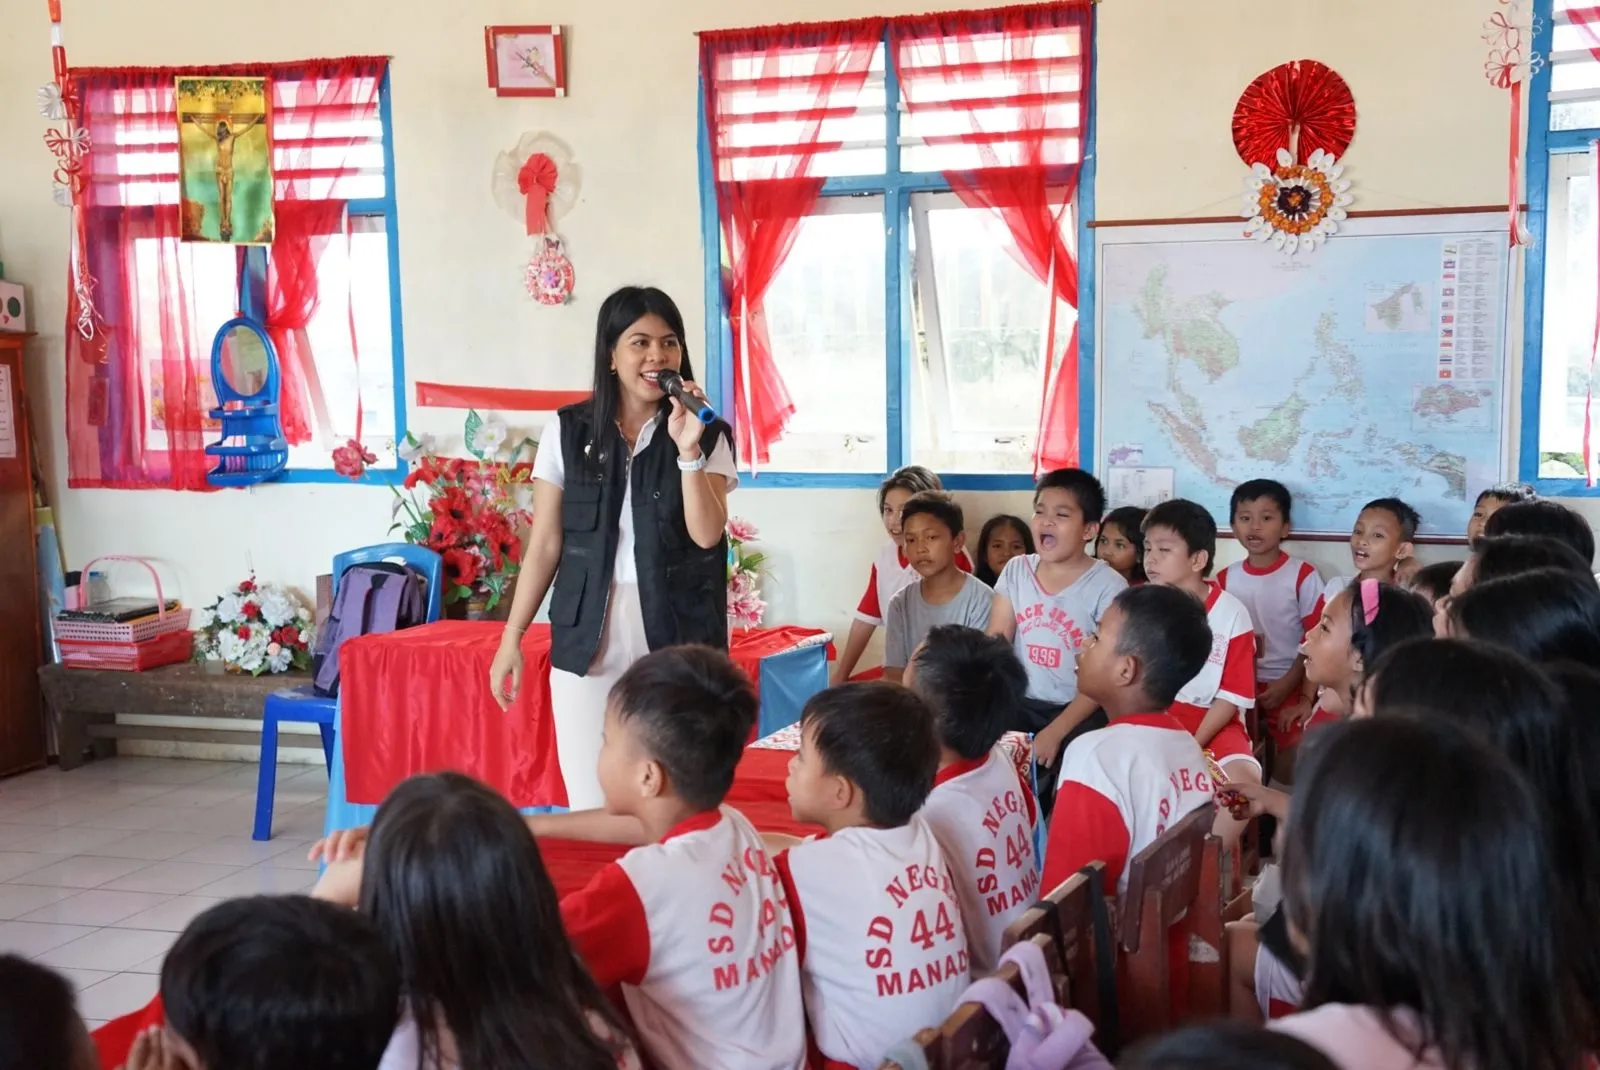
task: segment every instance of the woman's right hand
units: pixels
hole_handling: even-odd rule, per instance
[[[495,655],[490,668],[490,685],[494,699],[503,711],[508,710],[520,690],[524,666],[524,662],[519,641],[520,637],[508,630]]]

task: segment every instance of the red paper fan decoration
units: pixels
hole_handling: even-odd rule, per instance
[[[1348,85],[1338,73],[1319,61],[1302,59],[1280,65],[1255,78],[1240,96],[1231,122],[1234,147],[1246,165],[1262,163],[1275,168],[1278,148],[1293,148],[1297,163],[1305,163],[1313,151],[1321,149],[1342,158],[1354,134],[1356,119],[1355,103]]]

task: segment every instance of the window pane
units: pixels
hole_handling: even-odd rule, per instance
[[[800,224],[793,247],[767,293],[765,307],[774,356],[796,409],[783,438],[771,448],[771,468],[784,471],[883,472],[887,465],[885,350],[885,234],[882,197],[823,199],[816,214]]]
[[[364,444],[378,456],[380,466],[394,465],[394,359],[391,334],[388,237],[383,216],[356,216],[351,218],[351,238],[348,258],[341,242],[333,242],[318,262],[318,280],[324,296],[306,329],[316,366],[326,412],[314,416],[315,439],[290,449],[290,467],[332,468],[331,450],[354,435],[358,389]],[[350,327],[353,319],[356,345],[352,348]],[[343,297],[349,292],[348,311]]]
[[[153,451],[168,449],[163,356],[180,357],[186,352],[195,370],[203,426],[208,434],[221,426],[208,415],[218,402],[211,381],[211,349],[216,332],[237,313],[237,247],[203,243],[177,243],[155,239],[142,239],[134,241],[134,271],[141,364],[145,371],[146,446]],[[174,321],[168,315],[175,306],[172,290],[182,292],[181,307],[188,315]]]
[[[1595,325],[1597,278],[1595,193],[1586,152],[1551,155],[1549,217],[1547,238],[1540,413],[1540,475],[1557,477],[1582,475],[1582,439],[1583,413]]]
[[[1042,351],[1047,310],[1046,286],[1011,255],[1012,238],[992,212],[964,208],[948,196],[914,198],[914,270],[918,348],[913,367],[914,394],[913,460],[938,470],[985,473],[1029,473],[1042,391]],[[1069,341],[1075,313],[1062,302],[1057,309],[1055,349],[1059,355]]]

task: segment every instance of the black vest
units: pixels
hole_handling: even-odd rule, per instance
[[[661,417],[648,444],[629,464],[629,450],[616,426],[594,429],[592,403],[584,401],[559,409],[565,485],[562,500],[562,549],[549,606],[553,667],[585,676],[600,644],[610,596],[626,480],[631,479],[636,568],[645,634],[651,651],[678,644],[696,643],[727,651],[726,567],[728,548],[725,537],[709,550],[696,545],[686,527],[677,449]],[[719,437],[726,436],[732,449],[731,427],[720,419],[704,430],[701,450],[708,458]]]

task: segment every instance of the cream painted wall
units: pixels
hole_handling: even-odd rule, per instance
[[[668,288],[684,308],[694,351],[704,337],[695,145],[696,29],[965,6],[936,0],[703,0],[442,4],[427,0],[277,0],[269,17],[223,5],[200,17],[174,0],[67,0],[65,32],[72,62],[83,65],[227,63],[360,53],[391,54],[407,378],[539,388],[583,387],[598,299],[619,283],[648,282]],[[1482,79],[1481,12],[1456,0],[1320,0],[1271,10],[1243,0],[1106,0],[1100,5],[1098,216],[1109,218],[1226,214],[1235,205],[1243,173],[1228,136],[1232,105],[1246,81],[1278,62],[1308,56],[1328,62],[1350,81],[1360,108],[1359,132],[1347,159],[1366,209],[1490,203],[1504,195],[1505,98]],[[0,252],[10,278],[30,283],[39,338],[30,349],[30,387],[66,552],[76,565],[104,551],[144,554],[168,561],[189,600],[203,601],[253,567],[261,577],[306,587],[337,550],[382,538],[389,519],[389,490],[349,486],[275,486],[213,495],[67,490],[63,459],[62,332],[67,216],[49,201],[50,169],[32,94],[50,75],[45,5],[39,0],[3,0],[9,16],[0,39]],[[771,618],[844,629],[881,533],[869,491],[772,491],[755,484],[738,491],[733,508],[762,526],[774,563]],[[569,141],[583,170],[583,201],[561,226],[577,269],[578,299],[566,309],[541,309],[522,296],[519,269],[527,244],[486,193],[492,159],[527,130],[547,130]],[[569,26],[570,97],[561,101],[498,100],[485,87],[481,36],[484,23],[554,22]],[[998,510],[1027,513],[1028,495],[961,495],[975,522]],[[459,412],[412,410],[413,428],[446,433],[459,429]],[[1341,546],[1321,543],[1300,549],[1328,571],[1348,566]]]

